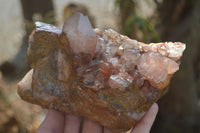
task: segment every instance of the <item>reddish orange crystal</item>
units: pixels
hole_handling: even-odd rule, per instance
[[[29,37],[28,61],[33,69],[29,72],[19,84],[18,93],[23,100],[45,107],[58,110],[72,114],[79,115],[87,117],[116,132],[126,131],[135,126],[136,124],[153,103],[157,101],[166,91],[172,76],[179,68],[179,61],[185,48],[185,44],[178,42],[172,43],[172,42],[145,44],[119,34],[111,29],[104,31],[92,28],[88,18],[77,12],[73,16],[66,20],[62,29],[46,24],[40,22],[36,22],[36,28]]]

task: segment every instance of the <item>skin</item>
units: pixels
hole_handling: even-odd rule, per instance
[[[80,125],[81,121],[81,117],[79,116],[71,115],[57,111],[53,110],[49,110],[45,120],[43,122],[38,129],[37,133],[79,133]],[[158,105],[155,103],[154,103],[149,110],[138,123],[135,128],[130,131],[130,133],[149,133],[157,114],[158,110]],[[93,121],[89,119],[85,118],[83,122],[82,133],[112,133],[110,130],[104,127],[103,127],[96,122]]]

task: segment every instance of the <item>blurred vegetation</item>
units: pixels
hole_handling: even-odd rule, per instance
[[[159,42],[161,41],[159,36],[157,32],[151,24],[150,20],[142,18],[138,16],[132,15],[134,16],[129,17],[125,22],[124,26],[123,27],[124,33],[128,36],[132,37],[134,33],[133,31],[134,31],[132,27],[136,27],[137,29],[138,30],[142,32],[142,40],[146,42],[150,42],[154,41],[155,42]]]
[[[120,14],[120,24],[119,24],[121,32],[122,33],[130,37],[131,38],[146,42],[148,43],[153,41],[154,42],[159,42],[161,41],[159,36],[156,30],[152,24],[154,20],[151,18],[146,18],[138,16],[136,12],[137,5],[137,1],[135,0],[116,0],[115,3],[118,8],[119,6]],[[147,0],[146,2],[148,2]]]

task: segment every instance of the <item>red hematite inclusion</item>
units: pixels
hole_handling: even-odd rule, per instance
[[[45,108],[49,108],[87,117],[116,132],[126,131],[135,126],[137,122],[151,106],[155,102],[165,93],[169,84],[171,77],[179,68],[179,61],[185,48],[185,44],[178,42],[173,43],[171,42],[145,44],[129,38],[118,33],[111,29],[105,30],[93,29],[87,17],[80,13],[76,13],[66,20],[62,30],[54,26],[36,21],[36,28],[30,36],[28,54],[28,61],[33,69],[29,72],[19,84],[18,92],[21,98],[29,102],[40,105]]]

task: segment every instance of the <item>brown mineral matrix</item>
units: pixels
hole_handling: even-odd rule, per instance
[[[53,109],[90,118],[91,119],[110,129],[114,132],[124,132],[135,126],[136,124],[150,107],[155,102],[166,92],[172,75],[179,69],[179,65],[180,59],[185,48],[185,44],[178,42],[173,43],[171,42],[145,44],[129,38],[118,33],[111,29],[105,30],[93,29],[87,17],[78,12],[65,21],[62,30],[56,27],[45,23],[36,22],[36,28],[29,37],[28,60],[32,68],[22,80],[19,84],[18,93],[22,99],[31,103],[37,104],[45,108]]]

